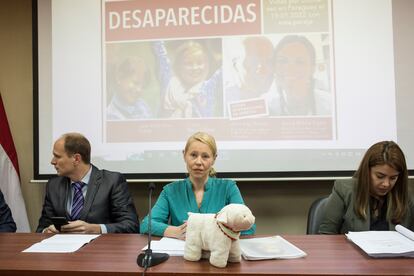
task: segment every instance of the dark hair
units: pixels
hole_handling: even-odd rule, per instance
[[[315,66],[316,62],[316,53],[315,48],[311,41],[307,37],[303,36],[295,35],[287,35],[280,40],[276,46],[274,52],[274,64],[277,64],[278,53],[285,47],[290,44],[298,43],[304,46],[309,56],[312,66]],[[314,88],[314,79],[311,74],[310,79],[309,93],[306,97],[307,101],[309,102],[309,106],[313,115],[316,113],[315,101]],[[277,89],[280,89],[279,84]]]
[[[275,49],[274,54],[275,57],[281,49],[285,47],[286,45],[294,43],[299,43],[303,45],[306,49],[308,52],[312,62],[312,64],[316,64],[316,54],[315,49],[313,45],[310,41],[309,39],[304,36],[294,35],[287,35],[280,40]]]
[[[124,78],[126,76],[141,74],[143,77],[143,82],[142,86],[145,87],[149,85],[151,78],[151,76],[149,68],[147,63],[143,58],[136,56],[126,56],[117,64],[116,71],[116,76],[117,80]]]
[[[366,219],[369,203],[371,180],[370,169],[375,166],[380,165],[387,165],[398,171],[399,175],[394,187],[392,189],[387,195],[388,200],[387,209],[387,220],[389,220],[395,224],[400,223],[407,211],[408,201],[408,172],[404,154],[398,145],[392,141],[383,141],[375,144],[370,147],[365,154],[354,176],[357,182],[357,190],[354,208],[357,215],[361,218]]]
[[[91,150],[90,142],[81,134],[79,133],[67,133],[62,136],[62,138],[64,141],[64,146],[65,152],[69,155],[67,156],[71,156],[77,153],[82,157],[82,161],[86,164],[90,164]]]

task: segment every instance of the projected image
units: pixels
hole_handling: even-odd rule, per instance
[[[122,42],[107,44],[106,49],[106,120],[130,120],[176,118],[222,117],[223,111],[221,60],[221,39],[208,39],[198,40],[190,39],[186,40],[141,42]]]
[[[187,118],[214,117],[222,115],[222,93],[221,56],[221,40],[217,39],[195,40],[184,40],[172,41],[169,43],[162,41],[153,42],[154,52],[158,65],[157,75],[160,81],[161,103],[160,117],[175,118]]]
[[[225,38],[223,42],[223,54],[226,58],[224,67],[225,99],[229,117],[233,119],[264,115],[275,116],[331,116],[334,105],[330,81],[331,77],[330,66],[330,46],[327,34],[298,35],[294,34],[283,35],[263,36],[240,38]]]
[[[318,6],[312,0],[302,5],[294,3],[294,9],[310,8],[318,10],[301,15],[309,18],[308,22],[297,20],[294,13],[281,20],[269,20],[288,7],[285,2],[267,2],[261,8],[260,1],[245,3],[241,1],[217,5],[215,11],[224,12],[231,8],[232,22],[223,17],[208,20],[209,13],[199,14],[197,10],[208,11],[212,8],[209,3],[182,2],[182,9],[195,14],[191,15],[177,13],[181,20],[177,20],[173,6],[155,8],[139,1],[107,1],[104,6],[104,13],[109,22],[105,27],[104,45],[107,68],[114,67],[113,73],[106,71],[107,97],[105,134],[107,143],[128,143],[181,141],[197,130],[204,130],[224,141],[267,140],[327,140],[335,138],[333,75],[331,71],[332,39],[330,32],[330,14],[326,0]],[[241,7],[250,12],[248,17],[236,16]],[[261,9],[264,15],[263,22],[261,16]]]
[[[273,81],[273,44],[271,40],[264,36],[256,36],[258,37],[235,38],[227,38],[223,39],[224,56],[226,57],[225,72],[225,96],[226,106],[229,106],[228,110],[228,114],[231,118],[238,117],[238,118],[257,115],[268,115],[266,104],[264,97],[271,89]],[[237,114],[237,106],[243,109],[243,114]]]
[[[323,50],[320,43],[314,45],[306,36],[294,35],[287,35],[278,42],[275,49],[274,58],[274,74],[277,93],[276,98],[271,99],[271,114],[276,115],[308,116],[313,115],[331,115],[333,104],[329,80],[329,72],[324,68],[329,68],[329,55],[326,57],[317,55],[316,47],[317,45],[319,50]],[[323,55],[324,51],[318,51]],[[315,66],[318,61],[318,67]],[[318,78],[315,77],[318,72]]]
[[[144,119],[153,117],[153,112],[144,97],[145,90],[149,82],[149,69],[143,58],[133,57],[126,57],[117,64],[114,74],[114,84],[110,85],[114,88],[114,91],[109,104],[106,110],[106,115],[108,120]]]

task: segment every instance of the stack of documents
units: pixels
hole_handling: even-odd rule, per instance
[[[247,260],[253,260],[276,259],[289,259],[305,257],[307,254],[303,251],[289,242],[283,238],[279,236],[273,236],[271,237],[258,238],[244,239],[240,239],[240,245],[241,249],[243,258]]]
[[[23,252],[38,253],[65,253],[74,252],[100,235],[71,234],[57,234],[41,241],[24,250]]]
[[[409,257],[414,258],[414,233],[408,229],[400,225],[396,225],[396,231],[373,231],[351,232],[346,234],[347,238],[354,243],[370,256],[375,258],[388,257]]]

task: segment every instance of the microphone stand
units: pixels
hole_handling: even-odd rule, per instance
[[[138,255],[137,260],[137,262],[138,266],[146,268],[145,269],[145,270],[149,267],[151,267],[159,264],[165,261],[170,257],[167,253],[160,253],[152,252],[151,247],[151,225],[152,215],[151,217],[152,211],[152,203],[151,205],[152,192],[155,188],[155,184],[150,182],[149,187],[149,203],[148,224],[148,246],[146,250]]]

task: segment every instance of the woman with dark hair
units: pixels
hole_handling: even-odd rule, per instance
[[[312,115],[331,115],[332,100],[331,93],[316,88],[314,76],[316,65],[316,54],[314,46],[306,36],[289,35],[282,38],[277,45],[274,52],[274,76],[277,89],[278,99],[274,99],[270,106],[271,115],[307,116]]]
[[[388,230],[395,230],[395,225],[400,224],[412,230],[414,229],[414,204],[408,193],[408,172],[404,155],[399,146],[394,141],[383,141],[375,144],[368,149],[363,158],[358,169],[351,180],[337,180],[334,185],[332,193],[328,199],[325,209],[325,217],[322,222],[319,229],[319,233],[324,234],[336,234],[345,233],[349,231]]]

